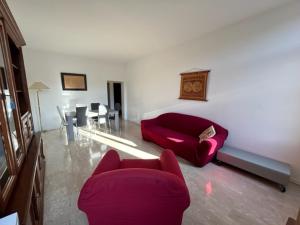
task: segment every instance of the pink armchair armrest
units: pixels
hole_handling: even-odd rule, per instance
[[[169,172],[177,176],[184,181],[185,181],[181,171],[175,155],[171,150],[167,149],[165,150],[164,150],[160,157],[160,161],[162,170]]]
[[[117,169],[121,168],[120,167],[120,158],[118,153],[114,150],[109,150],[104,156],[101,161],[96,168],[93,173],[92,176],[105,172]]]

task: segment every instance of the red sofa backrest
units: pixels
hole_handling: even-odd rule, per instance
[[[166,113],[157,117],[157,120],[160,126],[173,130],[187,134],[192,136],[197,137],[207,128],[212,125],[213,125],[215,129],[217,134],[222,134],[227,135],[228,131],[224,128],[217,124],[209,120],[199,117],[184,114],[176,113]]]

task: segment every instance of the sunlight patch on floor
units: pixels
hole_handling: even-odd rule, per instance
[[[80,135],[82,135],[86,137],[94,140],[112,147],[126,153],[141,159],[155,159],[159,157],[157,156],[143,151],[124,144],[110,139],[96,134],[93,134],[84,130],[79,130]]]
[[[107,138],[112,139],[116,141],[120,142],[124,144],[129,145],[133,147],[137,147],[137,145],[133,142],[130,140],[123,138],[110,134],[96,130],[91,131],[96,134]]]
[[[94,165],[94,161],[99,162],[99,160],[101,157],[101,152],[94,152],[90,149],[89,148],[89,153],[90,157],[89,162],[92,167]]]

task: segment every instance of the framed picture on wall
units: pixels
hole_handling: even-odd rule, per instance
[[[181,73],[181,80],[180,95],[179,99],[194,100],[203,101],[207,101],[206,96],[207,85],[208,75],[210,71],[206,70],[207,71],[200,71],[184,73]]]
[[[86,91],[87,89],[87,83],[86,76],[85,74],[67,73],[61,73],[61,77],[62,87],[63,90],[78,91]]]

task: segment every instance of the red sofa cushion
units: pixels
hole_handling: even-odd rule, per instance
[[[155,140],[155,143],[160,145],[161,147],[173,150],[176,154],[191,161],[191,159],[192,161],[194,156],[192,151],[189,151],[189,149],[196,149],[199,143],[197,139],[197,138],[175,131],[162,127],[157,126],[153,126],[153,127],[148,128],[147,132],[150,137],[154,140]]]

